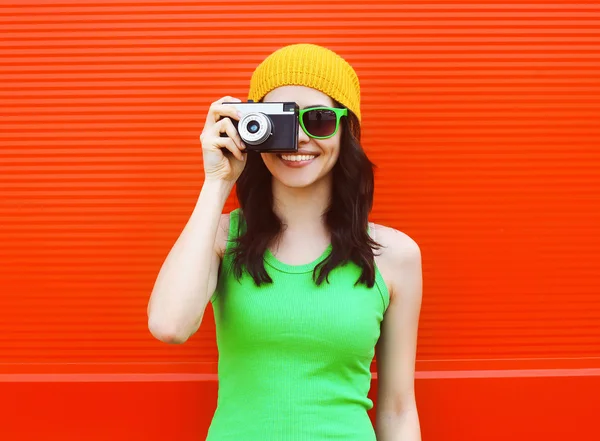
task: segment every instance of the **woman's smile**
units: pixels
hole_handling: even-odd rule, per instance
[[[313,162],[319,155],[314,153],[302,153],[298,153],[286,154],[277,154],[278,157],[285,166],[296,168],[305,166]]]

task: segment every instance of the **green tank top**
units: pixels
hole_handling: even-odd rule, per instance
[[[334,269],[329,276],[329,284],[316,285],[312,277],[314,268],[331,250],[331,246],[315,261],[302,265],[288,265],[277,260],[268,249],[264,255],[265,268],[274,283],[257,287],[249,274],[244,273],[239,281],[233,276],[231,248],[233,239],[245,229],[239,208],[231,213],[228,245],[222,263],[216,290],[211,298],[214,314],[218,352],[218,395],[217,406],[208,433],[207,441],[376,441],[375,433],[367,412],[374,404],[368,397],[371,381],[370,367],[380,333],[380,324],[389,303],[389,294],[380,272],[376,269],[376,283],[372,289],[361,284],[355,285],[362,270],[352,263]]]

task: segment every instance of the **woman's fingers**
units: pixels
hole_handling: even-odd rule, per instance
[[[215,147],[224,148],[230,152],[231,152],[234,157],[242,162],[245,159],[243,154],[236,144],[233,139],[223,137],[218,140],[214,143]]]
[[[241,139],[233,121],[239,120],[240,116],[234,105],[224,105],[223,102],[242,102],[234,97],[227,96],[220,99],[211,104],[200,138],[203,154],[205,176],[214,179],[236,180],[244,169],[246,154],[242,152],[247,148]]]
[[[215,128],[217,131],[216,136],[219,137],[221,133],[226,134],[231,139],[232,139],[240,150],[245,150],[245,145],[240,137],[238,132],[230,119],[225,118],[216,123]]]
[[[238,113],[234,106],[222,104],[225,102],[242,102],[239,99],[227,96],[220,99],[214,102],[210,105],[205,125],[211,126],[215,124],[224,117],[230,117],[237,120],[239,119]]]

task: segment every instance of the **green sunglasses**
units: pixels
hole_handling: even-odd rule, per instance
[[[307,108],[299,110],[299,121],[302,128],[307,135],[313,138],[320,139],[325,139],[333,137],[338,132],[340,120],[342,116],[347,116],[348,112],[346,108],[316,107]]]

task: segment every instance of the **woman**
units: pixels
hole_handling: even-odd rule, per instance
[[[299,43],[279,49],[262,62],[252,75],[249,99],[266,102],[296,102],[302,111],[297,154],[248,153],[231,120],[239,120],[236,110],[222,102],[240,101],[229,96],[212,103],[200,138],[203,150],[205,179],[197,204],[183,231],[163,264],[149,302],[149,329],[156,338],[167,343],[184,343],[200,326],[206,305],[213,302],[219,354],[219,399],[207,439],[211,441],[281,440],[410,441],[421,440],[414,390],[416,344],[422,292],[420,248],[409,236],[393,229],[367,222],[373,199],[373,166],[360,146],[360,86],[355,71],[343,58],[323,47]],[[370,364],[377,350],[378,390],[375,432],[366,413],[374,405],[367,396],[371,381]],[[240,209],[222,215],[226,200],[236,182]]]

